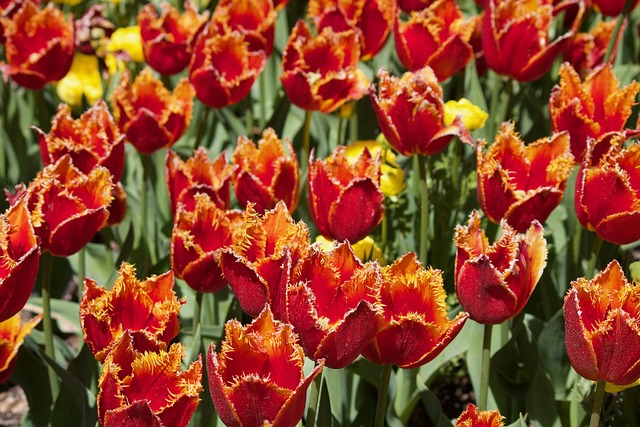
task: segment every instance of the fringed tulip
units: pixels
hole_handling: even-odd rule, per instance
[[[455,427],[504,427],[503,417],[497,410],[479,411],[477,407],[474,404],[470,403],[462,413],[461,413],[456,422]]]
[[[41,314],[23,323],[21,319],[22,315],[20,312],[0,322],[0,384],[4,383],[10,376],[15,366],[17,359],[18,351],[22,344],[25,338],[41,320],[42,316]]]
[[[605,16],[614,17],[620,15],[623,11],[627,0],[591,0],[592,3],[595,9]],[[637,0],[635,0],[630,3],[628,11],[633,10],[640,2]]]
[[[588,138],[598,139],[606,133],[622,130],[631,114],[636,97],[640,89],[640,83],[634,81],[627,86],[621,88],[611,65],[607,64],[598,68],[591,73],[582,81],[571,65],[564,63],[560,70],[560,83],[553,88],[549,102],[552,129],[554,132],[567,131],[570,136],[571,150],[576,162],[580,162],[585,154]]]
[[[104,55],[103,49],[111,36],[115,30],[115,25],[105,17],[107,10],[107,4],[94,4],[88,8],[86,12],[81,17],[75,21],[75,44],[77,52],[88,56]]]
[[[360,58],[360,48],[357,33],[353,30],[337,32],[327,28],[315,36],[305,21],[299,20],[291,33],[283,54],[282,64],[283,72],[280,79],[284,89],[290,101],[302,109],[330,113],[349,101],[357,100],[367,93],[367,78],[357,65]]]
[[[616,22],[614,21],[600,21],[588,32],[577,33],[575,37],[568,43],[564,50],[563,57],[580,75],[584,77],[598,67],[604,64],[604,58],[610,42]],[[624,31],[624,27],[622,27],[618,35],[618,39],[614,45],[610,58],[611,62],[615,61],[620,39]]]
[[[220,256],[220,266],[243,311],[253,317],[257,316],[264,308],[266,304],[270,305],[276,318],[284,320],[285,306],[285,290],[295,266],[306,253],[309,243],[309,230],[303,222],[295,223],[283,202],[279,202],[275,208],[259,215],[250,204],[246,210],[241,228],[237,230],[232,249],[226,249]]]
[[[254,52],[260,50],[264,51],[267,57],[272,53],[274,40],[275,24],[277,13],[271,0],[220,0],[216,6],[211,21],[213,26],[217,32],[222,33],[236,31],[243,34],[249,45],[249,49]]]
[[[526,146],[515,131],[513,123],[503,123],[501,132],[497,135],[496,140],[485,154],[486,141],[481,140],[477,146],[477,192],[481,208],[492,222],[499,223],[503,218],[520,233],[525,233],[534,219],[543,224],[553,210],[558,206],[563,197],[568,178],[573,168],[574,161],[570,151],[569,135],[565,132],[555,134],[550,137],[540,139]]]
[[[174,282],[173,272],[169,272],[140,281],[135,276],[135,268],[130,264],[122,263],[116,280],[110,291],[100,287],[92,280],[85,277],[84,288],[80,308],[80,319],[85,341],[98,361],[102,362],[118,340],[127,332],[145,339],[151,342],[168,344],[179,332],[180,325],[178,315],[181,306],[186,300],[178,300],[173,290]]]
[[[286,291],[287,321],[293,325],[299,336],[306,355],[313,360],[325,359],[326,366],[336,369],[344,368],[357,358],[376,335],[382,326],[384,317],[379,294],[380,271],[377,263],[362,264],[354,254],[348,242],[344,242],[335,246],[332,251],[326,252],[315,246],[311,246],[309,253],[297,268],[294,276]]]
[[[173,271],[178,278],[184,279],[189,286],[199,292],[215,292],[227,286],[227,282],[222,276],[222,272],[218,264],[221,253],[223,249],[232,245],[232,238],[234,231],[242,225],[242,215],[240,211],[227,211],[219,209],[206,193],[195,194],[195,207],[191,210],[185,209],[183,205],[179,205],[173,227],[171,242],[171,263]]]
[[[19,199],[14,205],[9,207],[4,214],[0,216],[0,323],[12,317],[23,308],[32,292],[37,275],[40,256],[40,249],[37,243],[36,237],[24,199]]]
[[[230,200],[230,184],[233,171],[233,167],[228,164],[225,152],[221,153],[213,162],[208,158],[206,149],[200,147],[195,151],[193,156],[184,161],[174,152],[169,149],[165,162],[166,178],[171,205],[171,210],[174,216],[177,212],[178,204],[182,202],[185,210],[192,210],[195,206],[195,194],[200,193],[205,193],[212,199],[218,208],[225,210],[229,208]]]
[[[455,135],[465,142],[471,144],[472,139],[461,119],[457,116],[450,125],[444,125],[444,109],[443,92],[433,71],[428,66],[415,72],[407,72],[400,78],[393,77],[385,69],[378,71],[379,87],[377,95],[373,85],[370,90],[370,95],[379,125],[382,132],[392,147],[405,156],[410,156],[414,154],[431,155],[438,153],[444,149]]]
[[[262,427],[267,424],[276,427],[294,427],[299,423],[304,413],[307,390],[314,379],[321,371],[323,367],[322,359],[306,378],[304,372],[304,353],[298,342],[297,334],[291,325],[275,320],[268,305],[250,325],[244,326],[235,319],[227,322],[225,326],[225,339],[222,343],[220,352],[216,354],[214,343],[210,346],[207,358],[207,367],[211,397],[217,412],[224,424],[230,427]]]
[[[603,240],[620,245],[634,242],[640,239],[640,144],[636,142],[627,147],[623,146],[628,136],[624,133],[616,133],[609,137],[589,141],[586,153],[576,180],[575,206],[577,217],[582,225],[595,232]]]
[[[257,147],[251,140],[244,136],[239,136],[232,160],[236,168],[233,174],[233,185],[236,196],[241,206],[246,207],[248,203],[253,203],[255,211],[261,214],[267,210],[273,209],[280,200],[284,201],[290,213],[296,210],[300,192],[300,173],[296,154],[289,138],[284,139],[289,155],[285,150],[281,141],[273,129],[269,128],[264,131]]]
[[[101,375],[98,382],[99,392],[97,397],[98,417],[102,427],[133,426],[160,427],[168,426],[175,427],[186,427],[190,420],[200,400],[199,395],[202,390],[202,361],[200,356],[185,371],[180,370],[186,347],[179,343],[171,345],[169,350],[149,348],[141,351],[136,348],[129,334],[124,334],[118,341],[103,363]]]
[[[351,247],[354,253],[362,262],[376,261],[381,265],[386,264],[382,251],[371,236],[368,236],[363,239],[352,244]],[[341,243],[328,239],[321,235],[317,235],[315,241],[317,247],[326,252],[332,251],[335,245]]]
[[[218,32],[214,25],[211,21],[205,27],[196,42],[189,68],[189,79],[193,86],[197,97],[202,103],[214,108],[222,108],[239,102],[247,96],[253,84],[266,65],[267,55],[263,50],[251,51],[248,36],[238,31]]]
[[[554,60],[562,51],[577,31],[580,24],[584,10],[582,2],[570,30],[550,41],[548,33],[554,23],[554,19],[562,9],[579,2],[576,0],[566,1],[554,6],[552,0],[486,0],[483,24],[482,42],[486,64],[497,73],[508,76],[520,82],[526,82],[537,80],[549,70]]]
[[[96,166],[87,174],[82,173],[73,163],[69,155],[64,155],[54,163],[46,166],[26,188],[22,187],[17,190],[16,196],[24,193],[35,231],[42,249],[56,256],[65,257],[74,254],[84,247],[107,222],[109,215],[108,211],[112,198],[112,193],[114,186],[110,172],[105,167]]]
[[[355,161],[350,161],[346,155],[344,146],[338,146],[334,152],[325,160],[310,160],[308,175],[308,195],[311,218],[321,234],[336,240],[348,240],[355,243],[370,234],[381,221],[384,214],[384,196],[380,188],[381,164],[380,155],[373,157],[368,150],[364,150]]]
[[[457,247],[455,279],[455,290],[463,309],[469,313],[470,318],[481,324],[499,324],[519,314],[527,303],[546,266],[547,248],[543,227],[535,220],[524,234],[518,234],[505,221],[501,222],[502,232],[497,241],[490,245],[484,231],[480,227],[480,216],[476,210],[470,216],[467,226],[457,226],[454,240]]]
[[[355,163],[366,148],[372,156],[377,157],[379,154],[381,158],[381,165],[380,188],[383,194],[388,197],[394,196],[401,192],[406,186],[404,171],[397,162],[397,157],[391,148],[387,146],[383,149],[383,143],[377,140],[368,140],[364,141],[355,141],[346,146],[345,151],[345,155],[351,163]]]
[[[459,333],[468,317],[467,313],[461,312],[452,321],[447,318],[446,296],[441,271],[430,268],[426,269],[421,266],[414,253],[410,253],[397,260],[394,264],[382,268],[381,274],[380,299],[383,306],[384,324],[376,336],[362,353],[366,358],[377,364],[392,364],[407,369],[421,366],[435,358]]]
[[[335,32],[355,29],[359,34],[362,61],[370,60],[383,48],[394,25],[397,5],[395,0],[311,0],[308,7],[308,15],[314,22],[316,27],[320,32],[325,28],[330,28]]]
[[[164,75],[172,75],[180,72],[188,66],[191,59],[192,49],[200,30],[209,18],[209,12],[199,14],[193,1],[186,0],[184,4],[184,10],[182,14],[171,4],[163,1],[160,6],[161,10],[161,17],[157,15],[156,7],[153,3],[149,3],[142,7],[138,15],[138,23],[140,27],[144,56],[147,63],[155,70]]]
[[[74,49],[74,28],[73,19],[67,21],[62,11],[50,3],[42,10],[33,1],[26,1],[11,18],[5,17],[0,18],[1,22],[0,28],[4,27],[6,64],[0,64],[0,68],[4,74],[10,77],[18,84],[29,89],[42,89],[47,83],[60,80],[66,75],[72,64]]]
[[[126,70],[122,76],[120,83],[114,90],[112,97],[112,105],[115,119],[121,131],[125,134],[127,139],[140,153],[149,154],[159,149],[171,146],[182,136],[191,121],[194,91],[189,82],[183,79],[179,82],[172,93],[154,76],[149,68],[145,68],[132,84],[130,73]]]
[[[637,303],[640,298],[640,288],[636,282],[629,284],[618,262],[614,260],[602,271],[591,280],[579,278],[571,283],[571,287],[565,297],[563,309],[565,322],[565,346],[571,364],[577,373],[587,379],[594,381],[606,381],[615,385],[628,385],[640,379],[640,308]]]
[[[443,81],[464,68],[474,55],[473,48],[469,42],[474,29],[475,21],[471,20],[465,21],[463,14],[455,0],[439,0],[432,3],[427,7],[419,11],[411,12],[407,21],[401,20],[399,14],[396,18],[394,37],[396,51],[403,66],[410,71],[416,71],[426,66],[431,68],[439,81]]]

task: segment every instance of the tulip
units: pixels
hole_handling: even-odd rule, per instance
[[[78,19],[75,22],[75,44],[77,52],[89,56],[102,56],[105,54],[104,49],[109,39],[115,30],[115,25],[104,16],[107,9],[107,4],[94,4]]]
[[[89,104],[93,104],[101,98],[103,94],[102,81],[99,68],[98,57],[91,55],[87,55],[77,52],[74,56],[70,71],[56,84],[56,92],[62,101],[75,107],[81,107],[85,99]]]
[[[459,100],[450,100],[445,103],[444,108],[444,124],[448,126],[455,122],[455,118],[459,116],[465,127],[470,131],[483,128],[488,118],[488,113],[483,110],[478,106],[472,103],[467,98],[462,98]]]
[[[394,0],[370,0],[358,1],[350,0],[346,1],[334,0],[311,0],[308,6],[308,16],[313,20],[318,31],[322,32],[324,28],[331,28],[334,32],[338,32],[353,29],[359,34],[361,57],[361,61],[367,61],[374,57],[384,46],[393,27],[397,6]]]
[[[97,397],[98,416],[101,426],[106,427],[126,426],[181,427],[187,426],[200,400],[199,395],[202,390],[202,363],[200,355],[184,372],[180,370],[185,351],[183,344],[172,344],[168,351],[161,349],[147,349],[143,351],[137,350],[129,334],[124,334],[104,361],[98,386],[100,390]]]
[[[263,50],[268,58],[273,49],[275,24],[277,13],[271,0],[222,0],[217,3],[211,22],[213,27],[217,32],[222,33],[236,31],[243,34],[249,45],[249,49],[253,52]]]
[[[257,316],[268,303],[277,319],[284,319],[285,309],[285,290],[295,266],[306,253],[309,242],[309,231],[303,222],[296,223],[291,217],[284,202],[279,202],[274,209],[266,211],[260,216],[249,203],[243,219],[243,225],[237,232],[231,249],[225,249],[220,256],[220,266],[243,311],[253,317]]]
[[[309,160],[308,182],[309,204],[311,218],[321,234],[336,240],[348,240],[352,242],[357,242],[370,234],[381,221],[385,210],[383,202],[384,198],[380,188],[381,163],[379,155],[374,157],[365,149],[355,162],[350,162],[346,155],[344,146],[338,146],[326,160]]]
[[[230,206],[230,192],[229,187],[234,167],[228,164],[225,152],[221,153],[214,161],[209,160],[206,149],[199,147],[192,156],[184,162],[175,152],[168,150],[165,163],[166,179],[171,205],[171,210],[174,216],[177,212],[178,204],[182,202],[185,210],[193,210],[195,206],[195,194],[200,193],[205,193],[211,198],[218,208],[225,210]]]
[[[198,14],[195,4],[190,0],[186,0],[184,4],[184,11],[181,15],[172,4],[163,1],[160,6],[162,14],[159,18],[154,3],[149,3],[142,7],[138,15],[138,23],[140,27],[143,51],[146,62],[155,70],[162,74],[167,75],[179,73],[188,66],[191,59],[192,47],[202,27],[208,20],[209,13]]]
[[[30,334],[33,329],[40,321],[42,317],[41,314],[23,323],[21,319],[22,315],[19,311],[18,313],[0,322],[0,384],[7,381],[13,370],[17,361],[18,351],[22,344],[26,335]]]
[[[587,379],[594,381],[606,381],[615,385],[628,385],[640,379],[640,312],[637,302],[640,297],[640,290],[636,284],[629,284],[618,262],[614,260],[602,271],[591,280],[579,278],[571,283],[571,287],[565,297],[563,309],[565,321],[565,343],[570,362],[577,373]]]
[[[609,64],[599,67],[591,73],[586,76],[583,82],[571,65],[564,63],[560,70],[560,83],[553,88],[549,102],[552,130],[555,132],[566,131],[570,134],[571,150],[576,162],[580,162],[584,157],[589,137],[597,139],[606,133],[622,130],[630,115],[637,95],[640,90],[640,83],[634,81],[627,86],[621,88],[612,68]]]
[[[221,252],[225,248],[231,246],[233,233],[242,223],[242,214],[238,211],[226,211],[219,209],[206,193],[195,194],[195,206],[193,210],[186,210],[183,205],[179,205],[171,238],[171,265],[176,276],[184,280],[190,287],[199,292],[215,292],[227,286],[227,282],[222,276],[222,272],[218,264]]]
[[[328,27],[315,36],[304,20],[299,20],[293,29],[283,53],[282,64],[283,73],[280,79],[286,94],[292,103],[305,110],[330,113],[349,101],[357,100],[367,93],[367,78],[357,66],[360,58],[360,50],[358,36],[354,30],[335,32]]]
[[[503,218],[520,233],[524,233],[535,219],[542,224],[562,200],[568,178],[573,168],[573,157],[570,152],[569,136],[566,132],[554,134],[550,137],[540,139],[526,146],[515,131],[513,123],[503,123],[501,131],[487,153],[483,151],[487,141],[481,140],[477,146],[477,191],[480,204],[485,214],[493,223],[499,223]]]
[[[574,19],[572,28],[551,42],[548,33],[554,22],[554,17],[561,11],[561,7],[565,7],[578,1],[564,2],[554,7],[550,0],[486,0],[485,5],[485,13],[483,24],[482,42],[487,66],[497,73],[508,76],[521,82],[535,81],[547,72],[555,59],[563,50],[575,33],[580,24],[584,10],[584,5],[580,2],[580,8]]]
[[[465,21],[462,12],[454,0],[437,0],[422,10],[411,12],[408,21],[402,21],[399,14],[396,18],[394,38],[397,55],[404,67],[411,71],[416,71],[426,66],[432,68],[438,80],[442,82],[464,68],[474,55],[472,46],[469,42],[474,29],[474,20]]]
[[[232,160],[236,167],[233,174],[233,185],[236,196],[241,206],[246,207],[249,202],[254,203],[254,209],[261,214],[267,210],[273,209],[281,199],[286,205],[290,213],[296,210],[300,191],[300,173],[296,154],[289,138],[285,138],[285,143],[288,149],[289,156],[285,151],[280,140],[273,129],[269,128],[264,131],[257,148],[251,140],[244,136],[239,136]]]
[[[306,355],[313,360],[325,359],[326,366],[336,369],[345,368],[363,351],[376,335],[382,326],[384,317],[379,294],[380,271],[377,263],[362,264],[354,254],[348,242],[344,242],[335,246],[331,252],[325,252],[315,246],[311,246],[310,251],[297,268],[291,282],[287,287],[286,298],[287,320],[293,325],[299,336]]]
[[[84,339],[98,361],[102,362],[118,340],[127,332],[145,339],[151,342],[168,344],[179,332],[180,325],[178,315],[181,306],[186,300],[178,300],[173,290],[174,282],[173,272],[169,272],[140,281],[135,276],[135,268],[130,264],[122,263],[116,280],[111,290],[99,287],[95,281],[85,278],[82,298],[80,306],[80,318]]]
[[[497,410],[483,411],[479,411],[477,407],[474,404],[470,403],[462,413],[461,413],[456,422],[455,427],[504,427],[503,418]]]
[[[581,76],[585,76],[599,66],[604,64],[605,55],[612,37],[615,25],[615,21],[600,21],[588,32],[577,33],[575,37],[568,43],[564,50],[563,57],[566,62],[570,63],[574,70],[578,72]],[[619,40],[624,30],[623,26],[618,35],[618,39],[615,44],[609,60],[614,63],[616,57]]]
[[[356,163],[359,157],[366,148],[372,156],[376,157],[380,155],[382,161],[381,166],[380,189],[385,196],[390,197],[397,195],[405,188],[404,171],[397,162],[397,155],[387,146],[383,151],[383,145],[381,141],[367,140],[369,141],[355,141],[346,146],[345,150],[345,154],[350,163]]]
[[[3,21],[10,20],[22,7],[26,3],[30,1],[39,8],[40,4],[40,0],[2,0],[0,3],[0,44],[5,44],[6,40],[4,33]]]
[[[189,82],[182,78],[172,93],[164,87],[161,81],[154,77],[149,68],[145,68],[131,85],[131,74],[126,70],[122,76],[120,83],[114,90],[112,97],[112,105],[115,119],[122,133],[126,135],[128,141],[135,146],[138,151],[144,154],[149,154],[159,149],[168,147],[175,143],[183,134],[191,121],[194,91]]]
[[[0,273],[0,323],[12,317],[23,308],[32,292],[39,266],[40,251],[31,221],[24,199],[19,199],[14,205],[10,206],[0,218]]]
[[[577,217],[583,226],[595,232],[603,240],[621,245],[634,242],[640,239],[640,151],[640,144],[634,143],[625,149],[624,144],[628,136],[623,133],[619,133],[600,141],[590,140],[588,147],[576,180],[575,205]],[[598,156],[598,151],[603,150],[602,145],[606,151],[604,155]]]
[[[371,261],[375,261],[382,265],[386,264],[382,251],[371,236],[368,236],[363,239],[350,245],[357,258],[363,262]],[[321,235],[318,235],[315,240],[316,246],[320,249],[326,252],[330,252],[338,242],[328,239]]]
[[[432,360],[455,338],[462,328],[468,317],[467,313],[461,312],[452,321],[447,318],[446,297],[441,271],[430,268],[426,269],[421,266],[414,253],[408,253],[393,264],[382,268],[381,275],[380,298],[383,308],[384,322],[382,328],[362,353],[366,358],[377,364],[393,364],[403,368],[416,368]]]
[[[225,339],[222,343],[220,353],[215,353],[215,344],[211,344],[207,357],[207,367],[211,396],[217,412],[224,424],[231,427],[261,427],[266,424],[281,427],[294,427],[301,420],[305,407],[307,389],[323,367],[322,359],[306,378],[304,372],[304,353],[298,342],[298,337],[292,325],[275,320],[268,305],[253,322],[245,327],[235,319],[229,320],[225,326]]]
[[[461,305],[469,314],[472,319],[481,324],[499,324],[517,315],[524,308],[541,276],[546,265],[547,247],[542,226],[535,220],[524,234],[517,234],[505,220],[501,221],[502,233],[494,244],[490,245],[484,231],[480,227],[480,216],[476,210],[470,216],[467,226],[457,226],[454,240],[457,247],[455,279],[455,290]]]
[[[144,58],[141,34],[141,29],[139,25],[119,28],[114,31],[110,37],[108,42],[105,47],[107,53],[116,54],[121,57],[124,56],[127,62],[132,61],[139,63],[144,62]]]
[[[111,203],[109,207],[109,217],[107,223],[108,226],[116,225],[120,223],[124,220],[127,210],[127,195],[125,190],[121,182],[117,182],[112,191],[112,199]]]
[[[592,0],[593,5],[595,9],[605,16],[613,17],[619,15],[623,12],[625,4],[628,0]],[[631,2],[629,7],[627,13],[634,9],[640,2],[636,0]]]
[[[41,159],[45,166],[54,163],[67,154],[75,165],[83,174],[88,174],[98,165],[106,167],[111,174],[114,182],[119,182],[124,168],[125,138],[120,132],[104,101],[99,99],[90,109],[86,111],[77,119],[73,119],[69,106],[61,103],[53,120],[51,129],[48,134],[36,128],[39,137]]]
[[[378,74],[379,86],[377,95],[373,84],[370,89],[370,96],[379,125],[382,132],[392,147],[405,156],[410,156],[414,154],[427,155],[433,155],[443,150],[456,135],[463,141],[472,144],[472,139],[460,118],[456,117],[450,125],[444,125],[444,102],[442,98],[442,90],[432,69],[426,67],[415,72],[407,72],[399,79],[390,75],[387,70],[381,69]]]
[[[5,17],[0,18],[1,24],[4,28],[6,64],[2,64],[2,72],[13,79],[18,85],[31,89],[42,89],[47,83],[60,80],[66,75],[72,64],[74,48],[74,30],[73,19],[69,22],[65,20],[64,14],[50,3],[42,11],[33,1],[26,1],[11,18]]]
[[[42,249],[56,256],[65,257],[79,252],[107,222],[109,205],[112,199],[113,184],[110,172],[102,166],[96,166],[87,174],[82,173],[78,168],[74,166],[69,155],[65,155],[54,163],[46,166],[26,188],[19,186],[15,198],[24,193],[34,229]]]

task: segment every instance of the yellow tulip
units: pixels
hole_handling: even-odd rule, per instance
[[[102,81],[97,57],[76,52],[74,56],[71,68],[67,75],[58,82],[56,88],[57,93],[62,101],[74,107],[81,106],[84,96],[89,104],[93,104],[103,96],[103,90]]]
[[[106,46],[107,53],[114,53],[120,51],[126,52],[134,62],[144,62],[144,55],[143,53],[140,26],[132,26],[119,28],[112,34],[110,39]]]
[[[370,261],[378,261],[382,266],[386,263],[382,251],[375,243],[372,237],[368,236],[363,239],[351,245],[351,247],[355,255],[363,262]],[[319,245],[321,250],[326,251],[331,250],[334,246],[335,241],[327,238],[319,234],[314,241]]]
[[[488,113],[482,110],[482,109],[465,98],[461,98],[459,101],[451,100],[446,102],[444,108],[444,124],[448,125],[452,124],[456,116],[460,116],[462,121],[469,131],[483,128],[488,117]]]
[[[366,147],[374,157],[380,152],[382,158],[380,188],[383,194],[388,197],[396,195],[404,189],[405,185],[404,176],[404,172],[396,162],[397,158],[396,154],[389,148],[385,148],[383,153],[383,145],[381,141],[368,140],[364,141],[356,141],[346,146],[345,154],[347,158],[351,163],[355,163]]]

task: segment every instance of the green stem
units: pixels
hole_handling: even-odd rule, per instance
[[[429,160],[428,156],[420,156],[418,164],[419,166],[419,181],[420,203],[420,213],[419,258],[423,265],[428,265],[428,254],[430,241],[429,236],[430,232],[429,221],[429,212],[430,208],[429,201],[429,187],[430,173]]]
[[[86,246],[85,246],[79,251],[78,256],[78,277],[80,286],[82,286],[86,275]]]
[[[320,390],[322,382],[323,376],[323,372],[320,372],[314,379],[311,385],[309,400],[307,409],[306,422],[306,427],[315,427],[315,425],[317,414],[317,409],[319,400]]]
[[[336,148],[337,146],[342,145],[342,140],[344,123],[345,119],[344,117],[340,116],[338,125],[337,136],[337,142],[336,147],[332,147],[332,150]]]
[[[56,360],[55,355],[55,350],[53,338],[53,323],[51,315],[51,307],[50,303],[51,297],[51,287],[52,255],[48,252],[44,252],[42,256],[42,296],[43,318],[43,327],[45,339],[45,354],[54,361]],[[52,399],[54,403],[59,392],[59,387],[58,378],[53,368],[49,365],[48,370]]]
[[[385,253],[387,240],[388,228],[388,219],[386,213],[383,216],[381,224],[381,229],[380,248],[383,255],[383,257],[385,257]]]
[[[252,112],[253,107],[251,95],[250,94],[245,97],[246,108],[245,106],[246,134],[249,139],[253,139],[254,132],[254,128],[253,111]]]
[[[490,110],[492,113],[492,117],[490,131],[488,137],[490,139],[494,137],[498,130],[501,123],[502,119],[497,113],[499,107],[500,97],[503,84],[502,83],[502,79],[500,75],[492,71],[492,92],[490,104]]]
[[[386,412],[388,396],[388,392],[391,374],[393,365],[387,364],[383,366],[379,387],[374,427],[384,427],[385,416]]]
[[[604,59],[604,63],[612,62],[612,55],[618,41],[619,36],[624,22],[630,10],[634,0],[626,0],[625,4],[622,11],[617,20],[615,25],[614,30],[611,36]]]
[[[589,279],[593,278],[595,274],[596,264],[602,245],[603,241],[601,238],[596,235],[594,240],[590,257],[586,272],[585,273],[585,278]]]
[[[478,408],[481,411],[487,410],[488,392],[490,368],[491,345],[492,325],[487,323],[484,327],[483,344],[482,353],[481,378]]]
[[[194,334],[197,327],[201,322],[201,318],[203,299],[203,293],[198,291],[196,293],[194,308],[192,326],[194,332]]]
[[[597,382],[596,390],[592,410],[590,420],[589,427],[598,427],[600,423],[600,415],[605,392],[606,381],[602,380]]]
[[[194,151],[198,149],[198,147],[202,145],[202,139],[204,135],[209,115],[212,107],[203,104],[204,111],[200,119],[198,126],[194,144]]]
[[[148,197],[147,193],[148,187],[147,183],[150,181],[150,176],[151,160],[150,155],[141,153],[140,154],[143,167],[143,171],[140,183],[141,211],[142,221],[141,220],[142,236],[147,247],[147,252],[150,256],[151,260],[151,265],[154,265],[156,261],[155,256],[154,246],[152,242],[148,227],[149,218],[148,213]],[[143,273],[146,275],[149,266],[148,261],[146,258]]]
[[[265,80],[266,80],[266,73],[261,73],[258,80],[259,90],[259,121],[260,131],[264,130],[266,123],[266,84]],[[273,61],[273,58],[270,59]]]
[[[303,140],[300,163],[301,163],[301,170],[302,174],[307,174],[308,163],[310,151],[310,133],[312,110],[305,110],[305,117],[303,127]]]

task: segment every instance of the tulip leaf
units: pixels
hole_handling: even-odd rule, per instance
[[[332,413],[332,408],[331,399],[327,383],[325,379],[323,378],[321,387],[319,400],[318,405],[317,417],[316,426],[328,427],[339,426],[341,425],[335,418]],[[326,374],[327,367],[325,367],[324,369]]]
[[[57,321],[58,327],[62,332],[69,334],[82,335],[79,319],[79,314],[80,307],[78,303],[71,301],[56,299],[51,299],[51,315],[53,320]],[[29,299],[25,307],[30,310],[36,312],[42,312],[42,297],[31,296]]]
[[[632,262],[629,266],[630,273],[632,280],[640,281],[640,261]]]
[[[544,369],[549,375],[554,388],[556,396],[563,396],[566,392],[566,378],[571,368],[564,346],[564,322],[563,311],[561,308],[546,324],[538,337],[538,350],[540,354],[540,362]]]
[[[435,427],[452,427],[452,423],[445,415],[442,407],[438,398],[434,393],[429,390],[425,388],[421,390],[420,395],[420,399],[428,415],[432,422]]]

